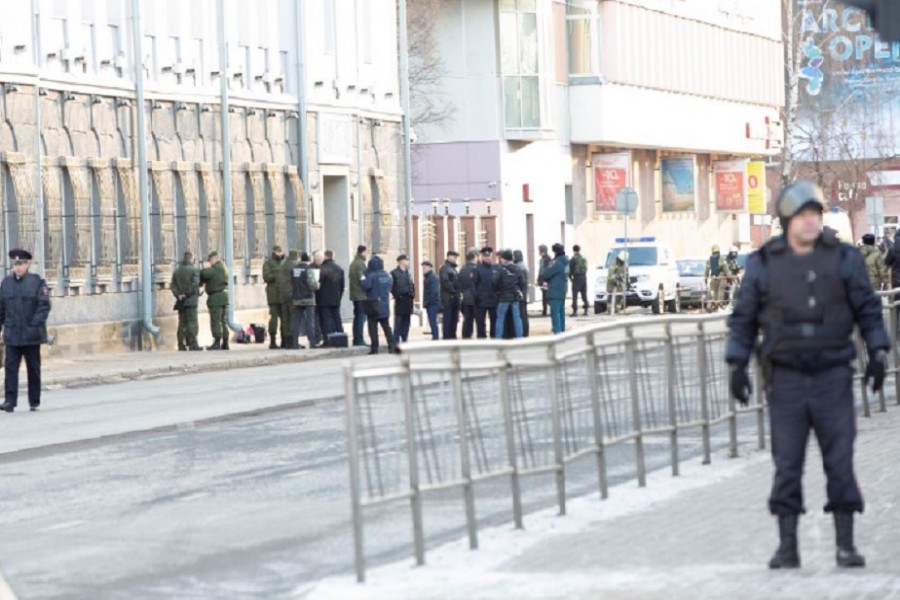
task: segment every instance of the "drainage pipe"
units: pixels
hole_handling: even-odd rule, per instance
[[[299,211],[300,207],[305,205],[304,234],[303,250],[309,253],[311,249],[310,204],[308,181],[308,154],[306,62],[306,38],[303,32],[303,25],[305,21],[305,9],[304,0],[295,0],[295,37],[297,60],[298,141],[299,151],[299,175],[301,179],[303,190],[303,197],[295,200],[301,204],[295,207],[295,211]]]
[[[40,13],[38,4],[39,0],[32,0],[31,4],[33,25],[32,30],[33,39],[32,44],[35,68],[34,110],[35,120],[35,167],[36,231],[34,253],[39,259],[36,264],[39,274],[43,276],[45,272],[45,232],[44,199],[42,180],[42,153],[40,89]]]
[[[412,257],[413,252],[412,185],[411,163],[410,112],[409,59],[408,42],[407,7],[407,0],[399,0],[398,4],[399,10],[398,18],[399,32],[399,68],[402,121],[405,207],[406,211],[406,254]]]

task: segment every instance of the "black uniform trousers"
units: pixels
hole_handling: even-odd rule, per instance
[[[775,465],[775,475],[769,503],[770,512],[776,515],[805,513],[801,483],[809,432],[814,431],[821,451],[827,482],[827,502],[824,508],[825,512],[863,512],[863,499],[855,478],[853,466],[853,455],[856,432],[856,415],[852,385],[853,368],[842,365],[826,370],[811,374],[777,366],[773,368],[769,388],[769,405],[773,460]]]
[[[462,339],[471,339],[473,335],[475,327],[476,307],[475,305],[463,305],[462,308],[463,321],[462,328]]]
[[[459,317],[459,305],[450,305],[445,307],[444,306],[442,326],[442,339],[457,339],[457,328]]]
[[[480,339],[484,339],[488,337],[495,337],[496,330],[497,310],[497,306],[488,307],[480,306],[476,306],[476,312],[475,316],[477,329],[477,337]],[[490,330],[486,330],[486,323],[488,315],[490,319]]]
[[[580,294],[582,298],[583,308],[586,314],[588,310],[587,288],[586,275],[575,275],[572,279],[572,309],[573,313],[577,313],[578,303],[578,295]]]
[[[379,348],[378,326],[380,326],[384,334],[389,349],[393,350],[395,343],[394,333],[391,328],[389,318],[374,317],[369,316],[367,320],[368,331],[370,339],[370,348],[372,352],[377,352]]]
[[[15,407],[17,403],[19,380],[19,372],[22,358],[25,359],[27,373],[29,405],[36,408],[40,405],[41,383],[41,366],[40,345],[30,345],[28,346],[6,346],[5,367],[5,402]]]

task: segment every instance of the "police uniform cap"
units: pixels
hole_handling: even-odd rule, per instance
[[[432,267],[433,269],[433,265],[431,261],[427,260],[426,260],[421,263],[421,266],[425,266]]]
[[[401,254],[397,256],[396,260],[398,263],[404,260],[408,260],[408,256],[405,254]]]
[[[454,256],[459,256],[459,254],[458,252],[454,250],[451,250],[447,252],[447,257]]]
[[[32,260],[32,255],[27,251],[23,249],[13,249],[9,251],[9,258],[13,260],[28,261]]]
[[[489,246],[482,247],[481,254],[489,254],[493,253],[493,248]]]
[[[862,236],[862,243],[865,245],[875,245],[875,241],[876,241],[875,235],[871,233],[867,233]]]

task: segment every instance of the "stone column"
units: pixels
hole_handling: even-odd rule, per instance
[[[83,159],[79,157],[70,157],[61,158],[61,160],[68,174],[72,189],[74,211],[72,215],[62,215],[72,219],[74,232],[74,250],[68,261],[70,285],[74,287],[83,285],[89,278],[88,269],[91,263],[92,233],[90,220],[92,195],[90,173]]]
[[[198,163],[197,167],[200,174],[206,204],[208,240],[207,252],[216,251],[223,255],[224,249],[222,245],[223,222],[222,201],[222,193],[217,174],[210,163]]]
[[[198,181],[194,163],[182,162],[177,162],[172,164],[179,179],[184,196],[185,239],[183,244],[183,248],[197,255],[200,245],[200,203]],[[178,255],[177,260],[182,259]]]
[[[116,219],[118,214],[114,181],[114,174],[107,159],[92,158],[88,161],[98,187],[97,191],[100,203],[98,219],[99,223],[99,235],[96,243],[98,249],[96,259],[97,276],[99,282],[110,282],[113,278],[113,267],[116,262]]]
[[[120,191],[124,207],[124,214],[119,215],[122,239],[122,273],[123,283],[127,278],[129,283],[135,280],[138,275],[141,243],[140,232],[141,217],[139,192],[137,184],[136,171],[132,159],[128,158],[114,158],[113,163],[119,178]]]
[[[254,199],[253,208],[255,230],[254,237],[254,246],[251,257],[254,260],[263,260],[270,250],[268,248],[267,206],[265,188],[265,177],[260,164],[247,164],[247,170]]]
[[[298,249],[304,249],[307,241],[305,231],[305,227],[308,211],[307,201],[304,187],[296,166],[292,165],[286,167],[286,171],[288,183],[293,191],[296,204],[296,219],[295,223],[296,233],[296,237]]]
[[[63,248],[62,189],[62,171],[56,159],[44,156],[43,160],[42,181],[44,192],[44,201],[47,217],[46,238],[45,278],[50,282],[59,283],[62,275],[59,271],[63,254]]]
[[[287,244],[286,229],[286,206],[285,177],[281,165],[267,163],[263,165],[272,199],[274,228],[273,235],[274,237],[273,244],[280,244],[284,246]]]

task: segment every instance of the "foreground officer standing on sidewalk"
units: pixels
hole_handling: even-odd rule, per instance
[[[5,368],[5,400],[0,409],[11,414],[17,405],[19,371],[22,358],[25,358],[27,373],[30,411],[36,411],[40,405],[41,381],[41,366],[40,345],[47,342],[46,321],[50,311],[50,292],[46,283],[39,275],[28,273],[32,255],[25,250],[15,249],[8,253],[13,262],[12,274],[5,277],[0,285],[0,326],[6,347]]]
[[[178,313],[177,342],[179,351],[200,351],[204,349],[197,344],[197,337],[199,329],[198,322],[199,287],[199,271],[194,264],[194,255],[187,250],[183,255],[183,260],[177,269],[173,273],[170,288],[176,299],[175,309]]]
[[[226,265],[219,260],[218,253],[214,251],[208,254],[209,267],[202,269],[200,276],[200,282],[204,287],[207,297],[207,305],[209,313],[211,332],[215,342],[206,349],[211,350],[229,350],[229,336],[226,313],[229,302],[228,291],[228,281],[229,275]]]
[[[833,512],[836,534],[838,567],[863,567],[866,561],[855,549],[853,538],[853,512],[863,512],[864,504],[853,470],[853,450],[856,433],[856,417],[852,385],[855,348],[851,338],[856,323],[870,354],[865,379],[878,392],[885,378],[885,352],[890,346],[883,324],[881,300],[872,292],[862,255],[853,247],[840,243],[831,230],[823,231],[822,216],[825,206],[821,189],[804,181],[784,187],[775,205],[784,233],[750,256],[729,326],[730,330],[726,359],[731,366],[731,392],[741,404],[747,405],[751,391],[747,367],[760,327],[764,337],[757,354],[766,374],[775,476],[768,509],[778,517],[780,545],[769,563],[770,569],[800,567],[797,539],[798,516],[804,509],[801,481],[809,432],[813,428],[823,457],[828,499],[824,512]]]

